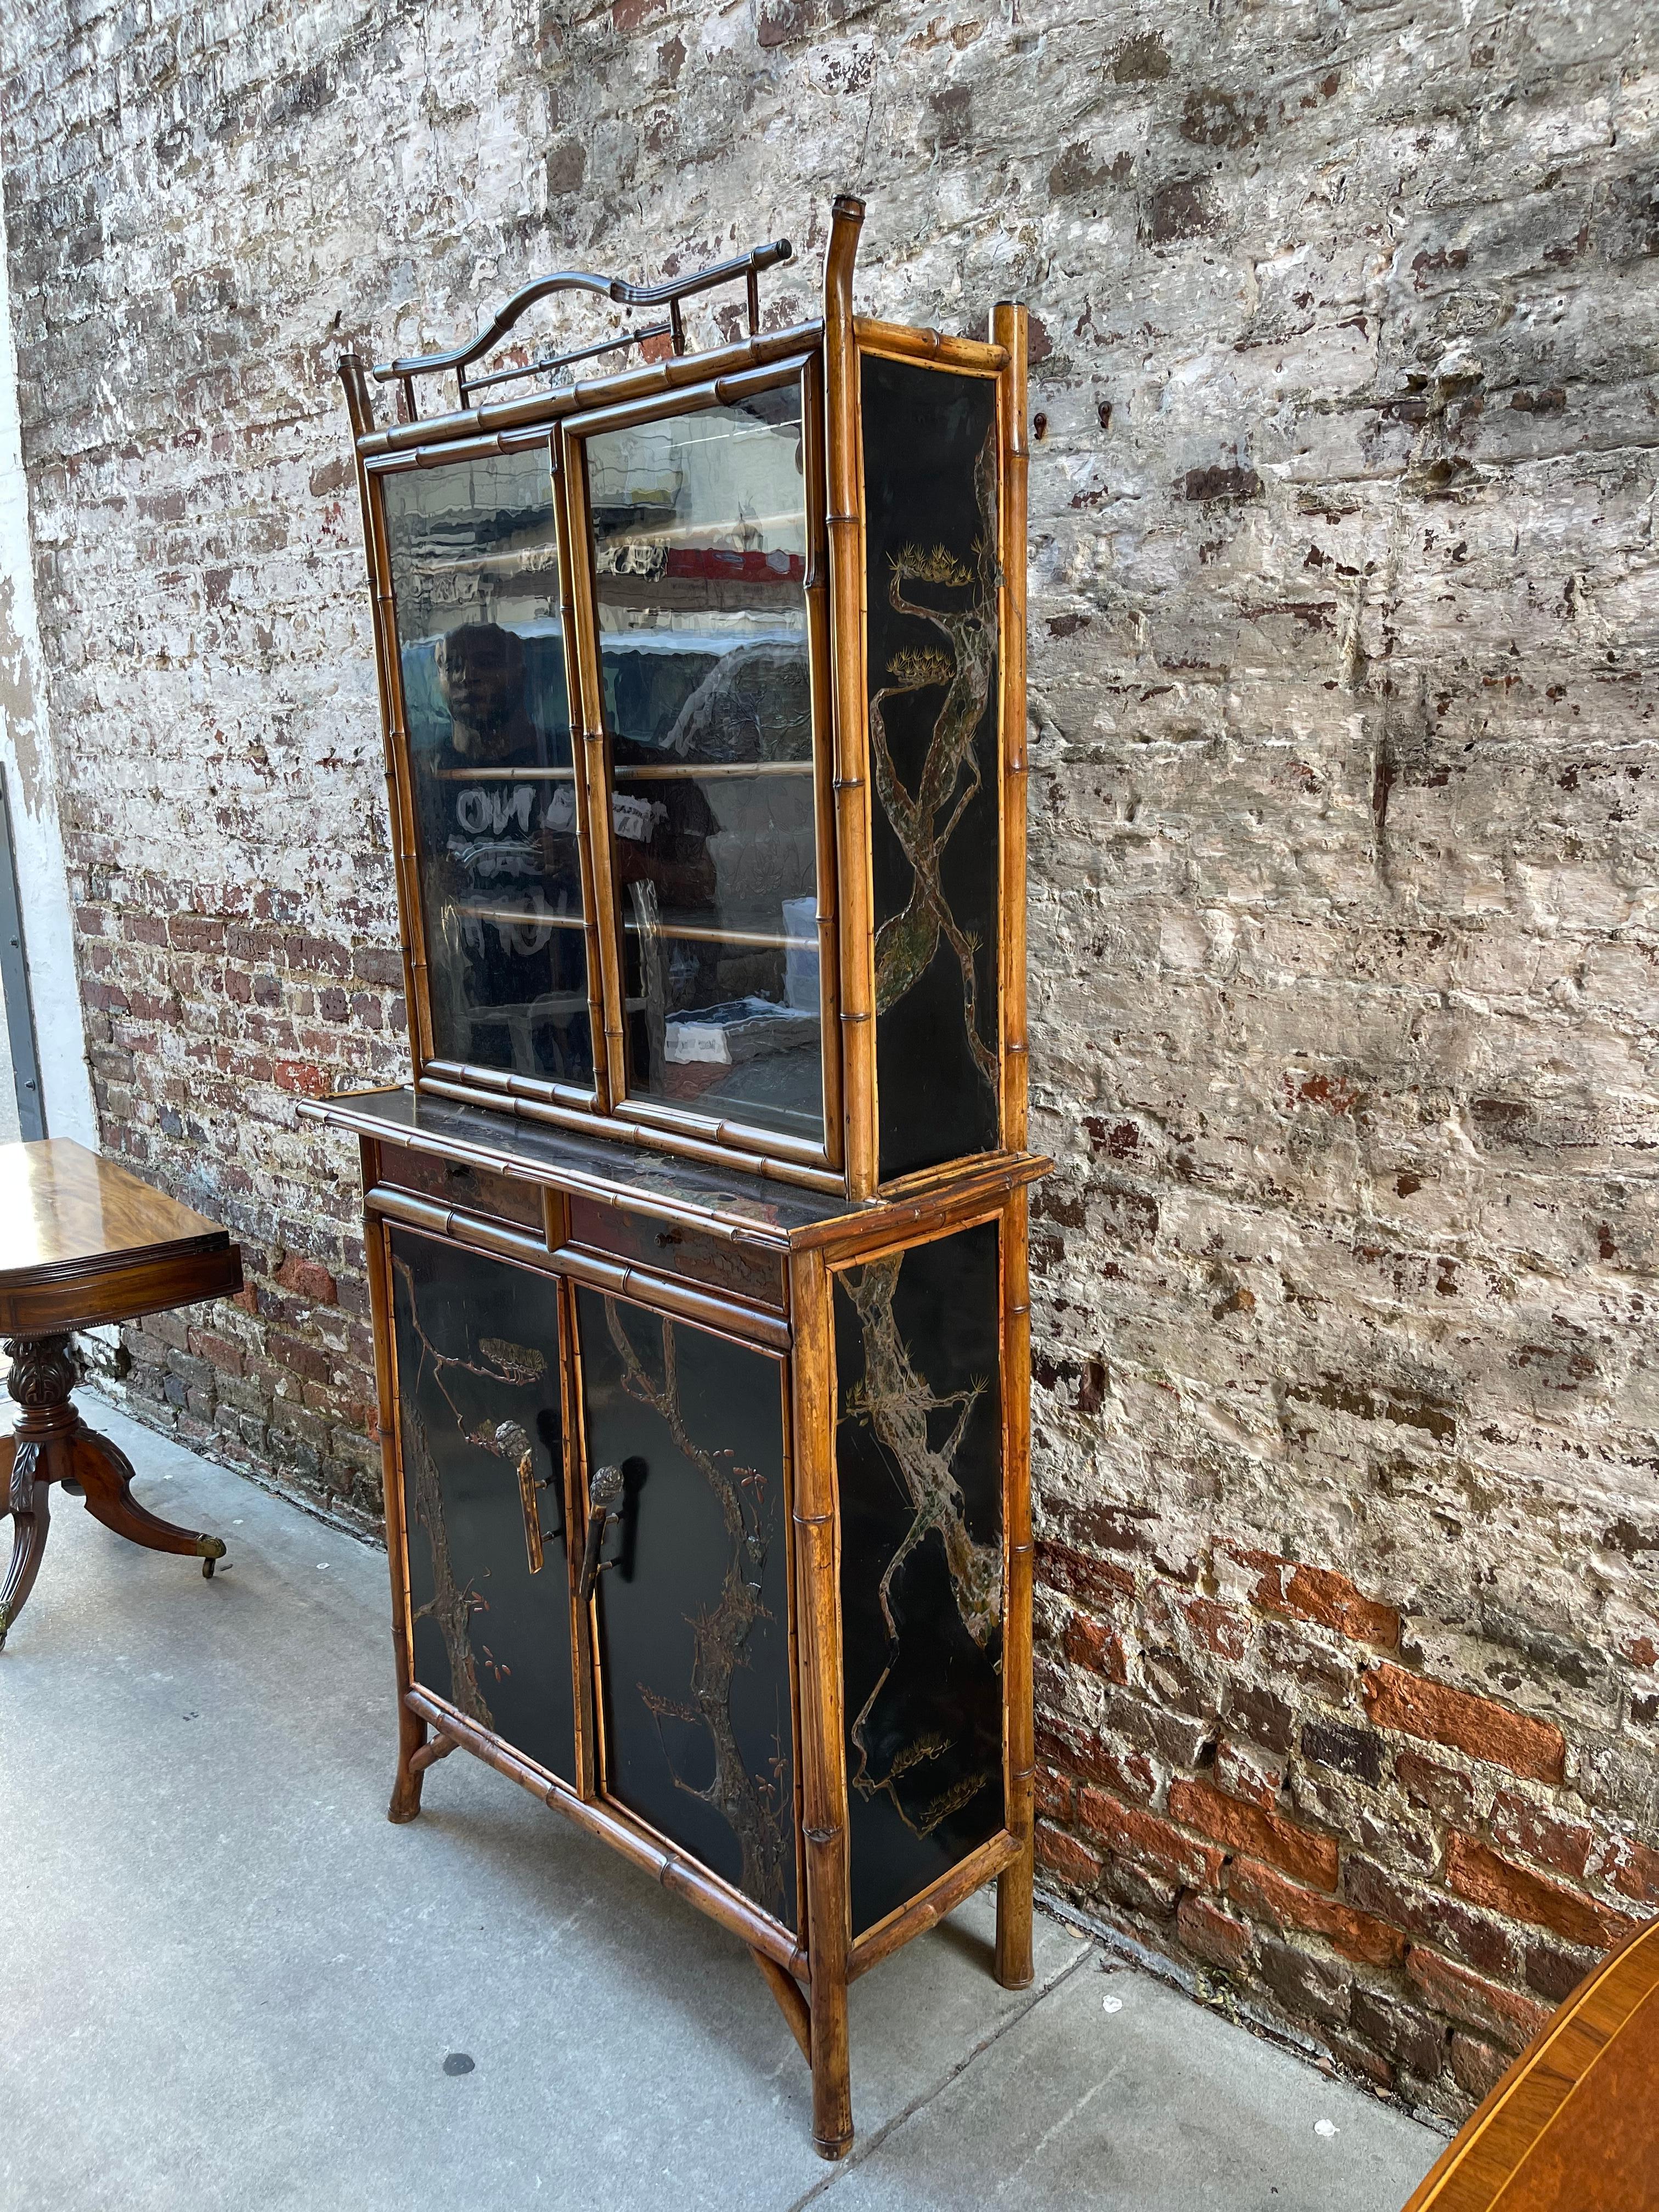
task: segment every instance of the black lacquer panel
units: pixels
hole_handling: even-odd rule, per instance
[[[840,1510],[853,1926],[855,1935],[875,1924],[999,1832],[1004,1824],[1001,1700],[1002,1552],[998,1223],[991,1222],[836,1274],[836,1456]]]
[[[994,380],[866,356],[861,362],[866,540],[879,1176],[884,1181],[999,1145],[999,938],[998,463]]]
[[[598,1605],[607,1793],[791,1929],[796,1925],[793,1756],[790,1685],[781,1364],[774,1359],[708,1332],[584,1287],[576,1295],[589,1467],[620,1465],[626,1489],[618,1558],[599,1575]]]
[[[564,1522],[556,1284],[550,1278],[420,1235],[391,1231],[392,1307],[416,1680],[562,1778],[574,1783],[575,1774],[568,1571]],[[539,1536],[540,1565],[534,1568],[527,1510]]]

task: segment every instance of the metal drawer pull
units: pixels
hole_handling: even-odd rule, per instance
[[[609,1527],[620,1522],[624,1497],[624,1479],[620,1467],[607,1464],[594,1470],[590,1480],[588,1516],[586,1545],[580,1583],[580,1599],[585,1603],[591,1600],[601,1566],[600,1553]]]

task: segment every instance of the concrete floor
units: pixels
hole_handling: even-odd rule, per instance
[[[507,2212],[528,2205],[637,2212],[790,2207],[828,2197],[833,2212],[978,2205],[1393,2212],[1441,2148],[1401,2113],[1318,2074],[1040,1918],[1036,1989],[1005,1994],[988,1972],[988,1894],[855,1985],[851,2013],[858,2145],[840,2168],[812,2156],[806,2070],[742,1947],[476,1761],[456,1755],[431,1772],[422,1819],[405,1829],[385,1821],[393,1738],[385,1557],[82,1397],[88,1417],[129,1450],[155,1510],[228,1540],[228,1570],[206,1583],[193,1563],[134,1550],[59,1497],[40,1582],[0,1662],[0,2212],[240,2212],[300,2206],[310,2212]]]

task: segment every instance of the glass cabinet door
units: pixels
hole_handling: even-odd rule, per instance
[[[378,476],[395,604],[408,772],[415,818],[434,1057],[592,1091],[593,1067],[575,781],[567,690],[550,446]]]
[[[805,592],[809,546],[802,383],[796,378],[727,403],[582,435],[604,718],[612,786],[610,851],[623,938],[628,1094],[817,1146],[823,1138],[813,719]]]

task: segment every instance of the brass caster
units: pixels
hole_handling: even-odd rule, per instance
[[[215,1572],[216,1560],[211,1557],[204,1557],[202,1572],[204,1579],[212,1580]]]
[[[224,1557],[227,1547],[223,1540],[212,1536],[203,1535],[198,1539],[197,1549],[203,1559],[203,1575],[204,1579],[212,1579],[216,1562]]]

